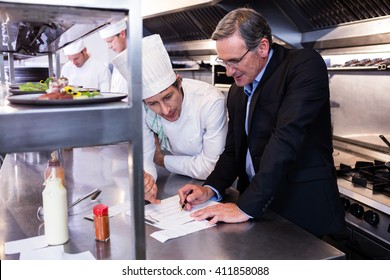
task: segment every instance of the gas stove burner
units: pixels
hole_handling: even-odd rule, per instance
[[[374,162],[360,161],[356,161],[355,166],[356,169],[364,168],[367,167],[371,167],[375,165]]]
[[[366,187],[367,185],[367,178],[362,177],[358,174],[354,174],[356,175],[352,175],[352,182],[354,185],[355,186],[359,186]]]
[[[385,166],[384,162],[379,161],[375,160],[376,161],[356,161],[355,167],[351,168],[353,167],[341,163],[337,173],[338,177],[344,178],[352,183],[354,187],[361,187],[371,189],[375,193],[382,193],[386,195],[390,196],[390,174],[389,169]]]

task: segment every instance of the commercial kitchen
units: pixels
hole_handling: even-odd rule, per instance
[[[386,0],[340,0],[336,1],[296,0],[277,0],[243,1],[221,0],[156,1],[55,1],[32,0],[28,1],[0,1],[1,30],[0,151],[0,260],[19,259],[21,253],[6,253],[5,243],[44,235],[43,223],[37,209],[42,205],[43,175],[53,150],[61,161],[66,173],[68,202],[83,200],[68,211],[69,239],[63,250],[71,255],[89,251],[95,259],[200,260],[235,260],[246,259],[257,260],[390,259],[390,134],[389,115],[390,109],[390,2]],[[238,224],[219,224],[213,227],[161,243],[150,236],[157,228],[145,223],[143,183],[141,116],[141,95],[130,94],[125,101],[68,105],[51,103],[44,105],[30,100],[21,103],[13,100],[12,85],[43,80],[58,75],[62,64],[67,61],[61,49],[67,44],[82,38],[87,42],[89,52],[109,64],[113,56],[97,33],[108,24],[126,18],[128,22],[128,56],[133,58],[127,63],[131,73],[128,84],[130,93],[142,91],[140,59],[142,36],[160,34],[177,73],[184,77],[202,80],[214,85],[227,95],[233,79],[227,76],[223,67],[215,63],[215,44],[210,37],[219,20],[231,10],[246,5],[258,11],[269,21],[275,41],[289,48],[312,48],[319,52],[327,63],[330,84],[334,150],[333,155],[337,173],[340,198],[345,211],[346,229],[338,234],[319,239],[271,211],[260,221],[250,221]],[[110,241],[104,242],[95,241],[93,221],[85,217],[92,213],[93,206],[100,203],[124,209],[110,219]],[[164,199],[176,195],[178,188],[187,183],[198,181],[188,177],[170,173],[161,168],[158,173],[159,198]],[[237,190],[232,186],[226,199],[233,201],[237,199]]]

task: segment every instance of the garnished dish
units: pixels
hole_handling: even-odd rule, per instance
[[[26,94],[45,93],[49,88],[49,83],[51,79],[54,79],[50,77],[45,80],[46,81],[41,80],[40,82],[29,82],[20,84],[10,85],[10,87],[9,92],[15,95],[18,94]]]
[[[112,102],[119,101],[127,97],[127,94],[117,93],[102,93],[99,89],[89,88],[85,88],[78,86],[68,85],[68,79],[64,77],[56,78],[51,77],[43,81],[39,84],[46,84],[47,88],[44,92],[32,94],[28,94],[12,95],[7,98],[11,104],[28,105],[47,105],[51,106],[62,105],[74,105],[91,104]],[[33,83],[29,83],[33,87],[37,88]]]
[[[55,89],[55,90],[42,95],[38,97],[41,100],[47,100],[66,99],[85,99],[93,97],[98,96],[100,95],[100,91],[96,89],[86,89],[78,87],[74,87],[67,85],[65,86],[59,90]]]
[[[29,82],[22,84],[18,85],[18,89],[21,91],[33,92],[34,91],[38,92],[45,91],[48,89],[48,83],[50,78],[47,78],[45,81],[41,80],[40,82]]]

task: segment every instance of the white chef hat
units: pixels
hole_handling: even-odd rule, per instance
[[[173,84],[176,79],[176,74],[174,73],[170,59],[161,39],[160,35],[156,34],[142,38],[142,70],[143,92],[143,99],[151,97],[161,92]],[[117,55],[112,61],[113,64],[118,70],[123,77],[127,79],[129,76],[129,68],[127,60],[127,49]]]
[[[129,71],[128,58],[127,54],[128,50],[126,49],[125,49],[113,58],[111,62],[121,75],[121,76],[127,80],[129,77]]]
[[[123,30],[125,30],[127,29],[127,25],[126,20],[125,21],[124,19],[117,22],[109,24],[108,26],[101,30],[99,32],[101,38],[104,39],[111,37],[118,34]]]
[[[65,55],[73,55],[81,52],[85,47],[83,40],[79,40],[66,46],[63,50]]]
[[[168,54],[164,46],[161,37],[157,34],[156,34],[142,38],[142,68],[143,90],[143,99],[149,98],[159,93],[164,90],[170,86],[174,83],[176,79],[176,75],[172,68],[172,65]]]

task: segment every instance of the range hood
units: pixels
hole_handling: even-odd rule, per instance
[[[180,55],[215,54],[214,43],[209,39],[217,24],[229,11],[239,7],[250,7],[258,11],[266,18],[270,25],[275,39],[293,48],[307,47],[319,50],[385,45],[390,44],[390,1],[386,0],[259,0],[238,1],[227,0],[219,1],[202,1],[202,5],[184,7],[178,9],[150,14],[143,17],[144,31],[145,35],[156,33],[160,34],[167,48],[171,55]]]
[[[0,35],[0,47],[2,53],[13,53],[15,59],[39,55],[44,55],[49,53],[53,53],[59,49],[76,40],[97,31],[111,21],[116,21],[126,16],[115,11],[76,7],[62,7],[46,5],[35,5],[29,4],[17,5],[0,1],[0,20],[1,24]]]
[[[170,55],[194,55],[215,54],[215,42],[209,39],[217,24],[227,13],[236,8],[245,6],[253,8],[261,13],[268,21],[272,29],[275,40],[293,48],[307,47],[322,50],[363,47],[375,48],[379,46],[389,49],[390,43],[390,0],[384,0],[243,0],[143,0],[142,5],[144,35],[156,33],[160,34],[167,48]],[[114,11],[105,11],[89,9],[64,7],[67,11],[67,17],[61,13],[61,9],[45,6],[24,4],[22,9],[9,3],[0,1],[0,18],[2,25],[0,36],[0,46],[3,53],[10,52],[20,56],[52,53],[78,38],[86,36],[102,27],[109,22],[119,20],[120,16]],[[91,17],[95,18],[93,22],[83,20]]]

